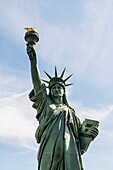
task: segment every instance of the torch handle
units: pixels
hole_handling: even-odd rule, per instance
[[[36,55],[35,48],[34,50],[34,45],[32,43],[28,43],[26,44],[27,46],[27,52],[30,60],[34,60],[33,59]]]

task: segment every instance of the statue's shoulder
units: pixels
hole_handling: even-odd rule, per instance
[[[70,111],[73,115],[76,115],[76,113],[74,109],[72,107],[68,106],[68,107]]]

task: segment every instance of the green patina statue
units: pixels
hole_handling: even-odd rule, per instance
[[[45,72],[48,77],[49,77],[50,81],[42,80],[48,84],[49,94],[47,94],[46,87],[44,83],[43,84],[40,77],[39,70],[37,64],[36,52],[35,51],[34,46],[39,39],[39,36],[37,32],[31,29],[27,31],[25,35],[25,39],[27,42],[27,53],[29,57],[31,65],[31,72],[34,89],[30,92],[29,97],[32,102],[34,102],[33,106],[37,111],[36,117],[39,122],[39,125],[36,131],[35,135],[37,143],[40,143],[40,147],[38,153],[38,170],[83,170],[81,155],[86,151],[91,141],[98,135],[98,131],[97,127],[99,122],[92,120],[87,119],[81,124],[79,119],[76,115],[74,109],[70,107],[67,101],[65,90],[66,92],[66,86],[71,85],[72,84],[66,84],[66,81],[72,76],[70,75],[67,79],[63,79],[65,68],[60,76],[58,76],[56,66],[55,69],[55,76],[51,77],[48,73]]]

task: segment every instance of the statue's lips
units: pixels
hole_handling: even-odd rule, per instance
[[[57,94],[58,96],[62,94],[60,92],[56,92],[54,93],[55,97]]]
[[[59,92],[55,92],[55,94],[61,94]]]

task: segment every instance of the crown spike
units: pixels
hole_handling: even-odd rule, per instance
[[[65,84],[65,86],[69,86],[74,84],[75,83],[71,83],[69,84]]]
[[[60,77],[61,78],[63,78],[64,73],[66,69],[66,67],[65,67]]]
[[[40,79],[43,81],[49,84],[49,81],[47,81],[43,79]]]
[[[74,74],[72,74],[63,81],[65,82]]]
[[[53,78],[45,71],[44,71],[47,76],[51,79]]]
[[[57,77],[57,69],[55,65],[55,77]]]

